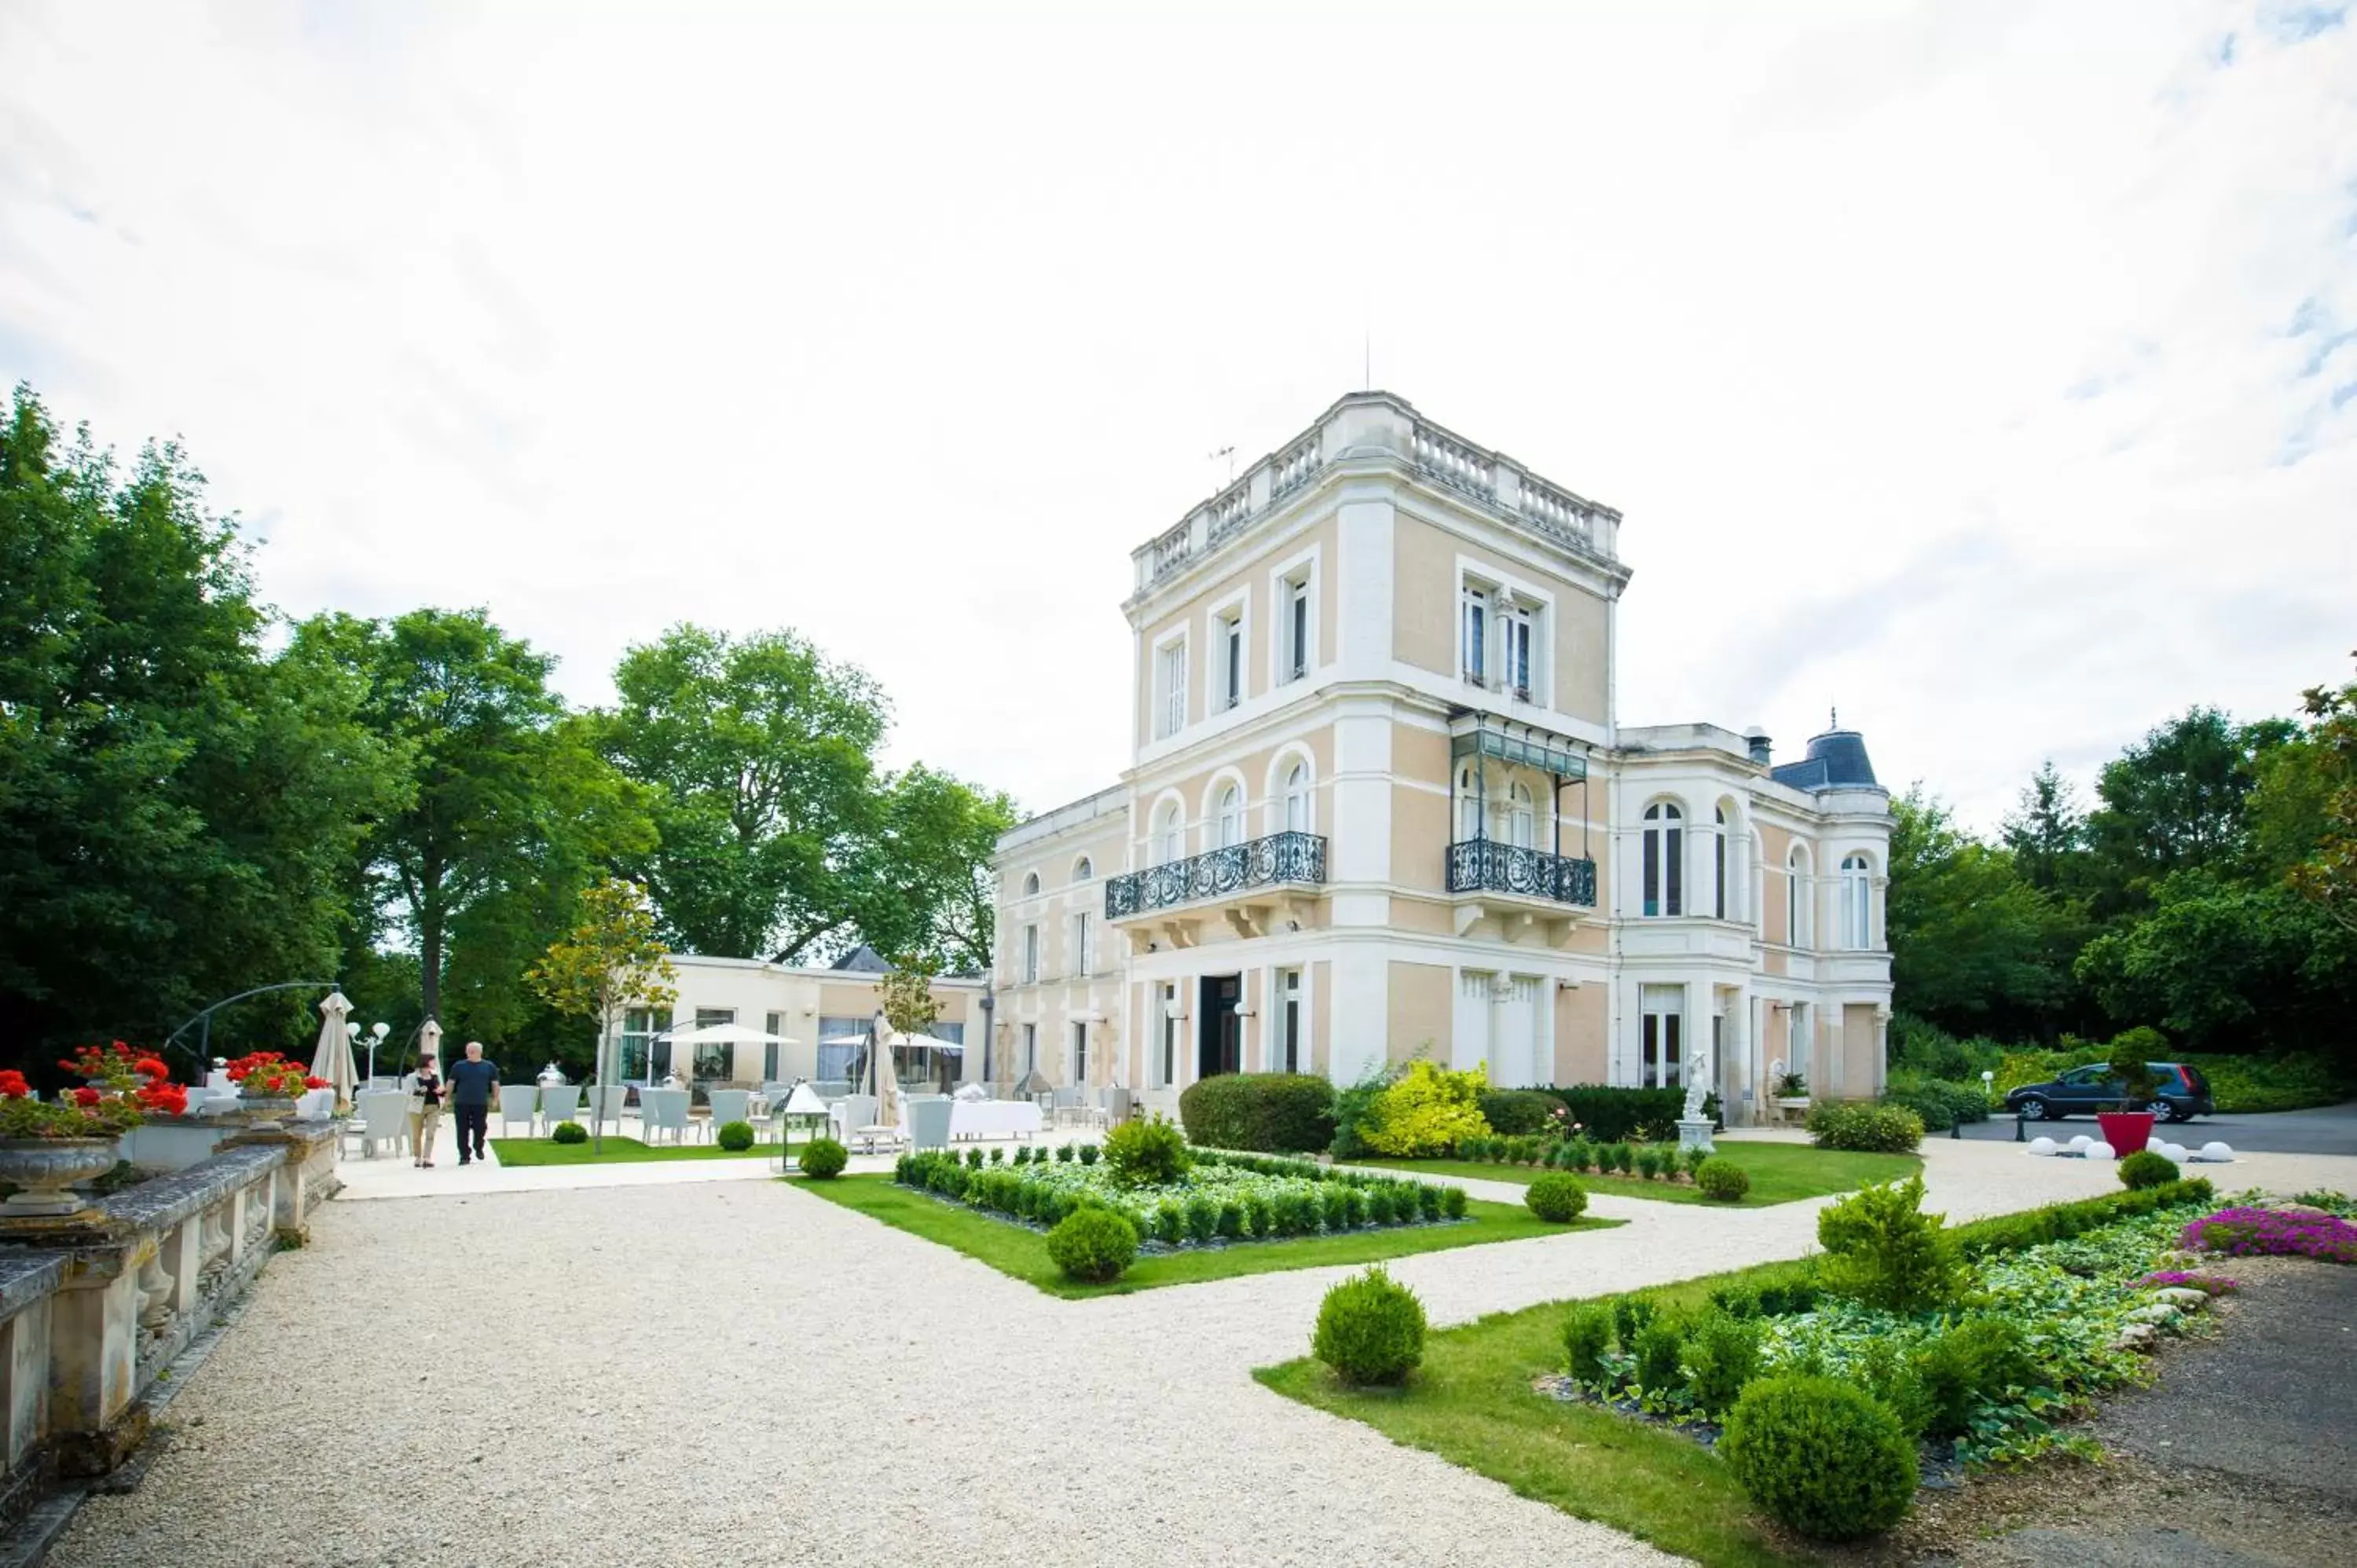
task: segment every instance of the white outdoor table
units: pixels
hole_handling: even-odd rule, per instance
[[[952,1101],[949,1136],[952,1138],[997,1138],[1035,1135],[1042,1130],[1042,1118],[1039,1106],[1024,1101]]]

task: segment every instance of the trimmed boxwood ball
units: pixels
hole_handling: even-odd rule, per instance
[[[1748,1387],[1728,1415],[1718,1450],[1752,1501],[1778,1521],[1811,1539],[1845,1541],[1888,1530],[1906,1514],[1920,1480],[1915,1449],[1889,1409],[1855,1385],[1826,1378],[1788,1375],[1758,1380]]]
[[[2179,1168],[2166,1156],[2148,1149],[2135,1153],[2118,1164],[2117,1176],[2125,1187],[2133,1190],[2157,1187],[2179,1179]]]
[[[1716,1201],[1737,1202],[1748,1194],[1750,1183],[1748,1173],[1730,1160],[1719,1156],[1705,1160],[1694,1172],[1696,1186],[1706,1197]]]
[[[1083,1283],[1100,1283],[1114,1280],[1125,1271],[1135,1256],[1138,1236],[1129,1221],[1109,1208],[1092,1204],[1076,1208],[1054,1226],[1045,1241],[1050,1259],[1068,1278]]]
[[[1421,1362],[1427,1322],[1421,1302],[1412,1290],[1393,1281],[1381,1264],[1331,1286],[1322,1303],[1313,1336],[1312,1353],[1348,1385],[1398,1384]]]
[[[755,1141],[754,1128],[741,1119],[725,1123],[716,1133],[716,1142],[721,1148],[736,1152],[741,1152],[751,1148]]]
[[[1310,1153],[1326,1149],[1334,1139],[1334,1085],[1321,1074],[1230,1073],[1199,1079],[1179,1096],[1179,1114],[1188,1143],[1201,1147],[1277,1154]]]
[[[817,1138],[805,1146],[800,1158],[800,1167],[804,1175],[820,1179],[831,1179],[840,1176],[847,1165],[848,1152],[844,1144],[830,1138]],[[958,1180],[952,1196],[962,1196],[965,1186],[963,1180]]]
[[[1534,1178],[1525,1188],[1525,1203],[1534,1216],[1547,1223],[1567,1223],[1579,1218],[1587,1205],[1587,1192],[1574,1176],[1559,1172],[1549,1172]]]
[[[576,1144],[587,1142],[589,1138],[587,1131],[578,1123],[568,1122],[560,1122],[551,1133],[552,1142],[562,1144]]]

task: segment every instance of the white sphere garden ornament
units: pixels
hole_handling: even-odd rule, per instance
[[[2232,1148],[2223,1142],[2213,1141],[2203,1144],[2200,1151],[2200,1157],[2204,1161],[2222,1163],[2231,1162],[2234,1157]]]
[[[2053,1156],[2057,1151],[2057,1144],[2051,1137],[2040,1136],[2029,1141],[2029,1153],[2033,1155],[2041,1156]]]
[[[2084,1151],[2094,1140],[2085,1133],[2078,1133],[2070,1139],[2068,1146],[2075,1151]]]
[[[2107,1142],[2095,1141],[2088,1144],[2083,1152],[2083,1157],[2092,1162],[2107,1162],[2115,1159],[2115,1150]]]

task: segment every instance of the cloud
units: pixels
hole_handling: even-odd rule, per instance
[[[1268,450],[1372,369],[1438,419],[1627,512],[1620,708],[1627,722],[1765,722],[1789,756],[1836,699],[1890,778],[1923,777],[1987,821],[2041,756],[2090,756],[2197,700],[2269,713],[2345,667],[2356,488],[2357,48],[2341,8],[2126,0],[2080,6],[1631,7],[1431,16],[1406,9],[1132,20],[1118,13],[351,5],[90,7],[53,0],[0,7],[0,367],[120,446],[180,434],[227,505],[270,520],[262,585],[288,612],[479,604],[560,657],[567,692],[597,702],[620,649],[679,621],[797,628],[877,674],[896,699],[895,752],[991,780],[1043,807],[1109,782],[1128,759],[1127,554],[1219,483],[1216,449]]]

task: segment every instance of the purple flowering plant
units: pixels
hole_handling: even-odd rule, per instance
[[[2228,1277],[2182,1271],[2158,1271],[2146,1274],[2137,1283],[2143,1288],[2178,1287],[2201,1290],[2213,1296],[2232,1293],[2241,1288],[2239,1282]]]
[[[2287,1213],[2258,1208],[2234,1206],[2190,1222],[2179,1240],[2185,1249],[2224,1253],[2233,1256],[2274,1255],[2305,1256],[2341,1263],[2357,1262],[2357,1228],[2335,1216]]]

